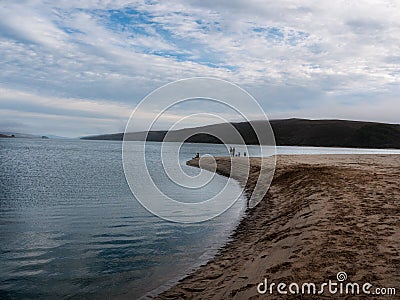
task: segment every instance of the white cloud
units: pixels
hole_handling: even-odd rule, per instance
[[[16,126],[15,131],[22,130],[27,130],[30,126],[35,127],[34,123],[41,121],[40,128],[43,128],[47,134],[57,134],[57,130],[60,135],[71,137],[94,134],[100,128],[102,133],[108,133],[120,131],[124,131],[125,125],[135,108],[135,106],[131,106],[124,103],[118,103],[101,100],[93,100],[70,98],[51,97],[13,90],[5,89],[0,88],[0,102],[2,106],[0,113],[1,118],[0,127],[2,131],[14,131],[9,125]],[[181,121],[182,117],[187,115],[196,114],[196,108],[182,109],[178,106],[163,113],[154,125],[154,129],[166,129],[176,122]],[[135,119],[141,121],[145,124],[150,124],[158,113],[157,105],[149,104],[145,109],[141,108],[140,113],[135,113]],[[207,118],[194,117],[189,120],[181,122],[180,128],[205,125],[216,120],[213,117]],[[220,112],[219,114],[223,119],[238,121],[239,117],[231,112]],[[147,130],[147,127],[136,127],[135,131]],[[18,110],[12,107],[24,107],[24,110]],[[33,133],[40,134],[37,128]],[[74,128],[73,134],[69,131]],[[48,123],[52,124],[49,128]],[[196,105],[197,108],[202,105]]]
[[[281,116],[297,114],[317,118],[335,112],[339,116],[394,122],[393,112],[400,108],[397,98],[400,82],[400,60],[397,55],[400,44],[400,4],[392,1],[301,1],[263,1],[259,0],[239,1],[154,1],[150,4],[143,1],[36,1],[0,2],[0,77],[1,99],[12,98],[4,91],[13,91],[13,95],[34,94],[36,107],[58,108],[68,115],[73,111],[92,115],[116,117],[129,107],[133,107],[148,93],[168,81],[194,76],[210,76],[230,80],[254,92],[265,109]],[[15,108],[7,101],[7,109],[29,112],[29,104],[24,100],[16,100]],[[307,110],[318,103],[319,110]],[[367,104],[357,101],[361,96]],[[346,97],[349,103],[342,104]],[[363,105],[363,114],[358,113]]]
[[[135,107],[122,103],[115,103],[102,100],[97,101],[84,99],[51,97],[13,90],[5,89],[0,88],[0,102],[4,104],[10,102],[17,105],[34,106],[42,107],[43,110],[56,109],[62,109],[63,111],[72,113],[77,112],[93,116],[101,116],[117,118],[128,118],[134,108]]]

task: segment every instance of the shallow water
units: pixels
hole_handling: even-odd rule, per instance
[[[206,261],[226,240],[242,214],[245,203],[243,199],[222,215],[210,221],[196,224],[180,224],[168,222],[152,215],[137,202],[130,191],[124,176],[121,159],[121,143],[104,141],[3,139],[0,142],[0,232],[0,298],[53,298],[57,297],[76,298],[80,297],[99,298],[122,296],[137,297],[160,286],[169,280],[185,274],[194,265]],[[227,182],[226,178],[219,176],[204,188],[194,192],[178,193],[168,180],[160,175],[157,179],[160,186],[178,200],[194,202],[219,191]],[[182,168],[194,174],[197,170],[183,164],[196,152],[189,145],[181,151]],[[241,192],[237,183],[228,187],[233,192]],[[161,144],[153,143],[148,151],[157,151]],[[153,162],[150,166],[156,175],[159,164]]]

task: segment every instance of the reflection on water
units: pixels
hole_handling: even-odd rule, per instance
[[[227,240],[228,235],[237,223],[246,201],[240,201],[223,215],[209,222],[187,225],[173,223],[162,220],[146,211],[133,197],[124,178],[121,159],[121,143],[116,142],[3,139],[0,143],[0,251],[1,255],[0,270],[0,298],[38,298],[77,297],[102,298],[120,296],[136,297],[161,285],[172,278],[183,275],[191,267],[204,261]],[[187,194],[174,193],[170,181],[160,175],[157,179],[162,188],[185,201],[198,201],[210,194],[218,192],[228,181],[218,175],[214,181],[203,189]],[[198,170],[185,166],[184,162],[192,156],[195,151],[189,144],[181,152],[181,159],[186,172],[195,174]],[[229,188],[234,192],[239,191],[239,186],[233,183]],[[149,148],[158,151],[161,144],[155,144]],[[160,167],[157,163],[153,163],[154,168]],[[224,148],[213,148],[223,152]]]

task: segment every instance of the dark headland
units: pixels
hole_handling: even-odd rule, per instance
[[[283,120],[272,120],[269,122],[274,133],[277,146],[305,146],[328,147],[379,148],[387,148],[400,149],[400,124],[394,124],[341,120],[319,120],[297,119],[285,119]],[[177,130],[170,134],[169,141],[181,141],[181,136],[191,136],[185,141],[192,143],[222,143],[219,139],[207,134],[199,133],[204,131],[211,132],[223,132],[230,124],[224,123],[212,125]],[[259,144],[257,138],[251,125],[264,126],[270,126],[264,121],[252,121],[250,122],[230,123],[236,128],[243,138],[246,144],[251,145]],[[151,131],[147,132],[138,132],[128,133],[125,138],[132,141],[141,141],[145,140],[159,142],[163,141],[167,131]],[[108,134],[84,137],[81,139],[94,140],[123,140],[124,133],[116,133],[114,134]]]

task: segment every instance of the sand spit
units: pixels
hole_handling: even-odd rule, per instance
[[[289,298],[289,295],[281,296],[275,290],[273,294],[260,295],[257,290],[257,285],[267,277],[269,283],[296,283],[300,285],[305,282],[323,283],[329,280],[337,281],[336,276],[338,272],[346,272],[348,277],[347,282],[372,283],[372,293],[376,287],[396,288],[397,296],[381,296],[381,299],[393,299],[400,295],[400,155],[279,155],[277,159],[276,170],[272,184],[266,196],[256,207],[247,211],[246,216],[239,225],[233,235],[233,240],[224,247],[213,259],[170,289],[158,296],[162,299],[257,299],[261,297],[266,299]],[[241,180],[239,172],[234,174],[250,195],[257,179],[257,169],[264,160],[252,157],[249,181]],[[231,158],[217,158],[217,172],[226,176],[230,175]],[[331,298],[332,294],[326,291],[317,298]],[[292,298],[312,298],[308,295],[291,295]],[[189,161],[189,165],[198,166],[198,159]],[[241,158],[233,158],[235,167]],[[369,294],[368,299],[379,298]],[[207,163],[202,163],[201,167],[207,168]]]

